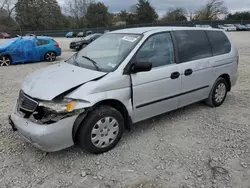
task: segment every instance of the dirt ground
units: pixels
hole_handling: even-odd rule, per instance
[[[8,124],[7,117],[10,113],[14,103],[17,98],[20,85],[25,76],[38,69],[49,65],[49,63],[37,63],[0,68],[0,188],[27,188],[31,187],[40,188],[70,187],[77,188],[153,188],[157,187],[172,188],[250,188],[250,85],[250,32],[228,33],[233,42],[238,48],[240,54],[239,75],[238,83],[229,94],[224,104],[218,108],[212,108],[200,103],[189,106],[176,111],[153,118],[134,125],[131,131],[127,131],[117,147],[107,153],[99,155],[89,154],[75,147],[54,153],[44,153],[23,140],[18,134],[13,132]],[[68,50],[69,39],[57,39],[63,48],[63,60],[74,53]]]

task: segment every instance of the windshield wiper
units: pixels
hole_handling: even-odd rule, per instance
[[[96,68],[96,70],[100,71],[100,69],[96,62],[90,58],[86,56],[81,56],[84,58],[90,61]]]

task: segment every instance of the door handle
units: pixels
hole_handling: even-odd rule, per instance
[[[192,69],[189,69],[185,70],[184,74],[185,76],[189,76],[192,75],[193,71]]]
[[[175,79],[179,78],[180,74],[179,72],[173,72],[171,75],[171,79]]]

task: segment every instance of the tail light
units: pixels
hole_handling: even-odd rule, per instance
[[[55,44],[54,45],[54,46],[59,47],[59,44],[57,43]]]

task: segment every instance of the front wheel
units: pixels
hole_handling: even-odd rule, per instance
[[[218,106],[222,105],[226,98],[228,90],[228,84],[226,80],[224,78],[220,77],[215,81],[215,83],[210,93],[209,97],[206,101],[207,104],[213,107],[218,107]]]
[[[0,66],[9,66],[11,64],[11,60],[10,57],[6,56],[7,55],[3,55],[1,56],[0,57]]]
[[[56,53],[54,52],[47,52],[45,55],[45,60],[49,62],[52,62],[56,60]]]
[[[85,120],[81,124],[76,136],[77,144],[83,149],[91,153],[95,153],[96,154],[106,152],[114,148],[121,138],[123,134],[124,128],[124,121],[123,117],[120,112],[113,108],[109,106],[100,106],[93,111],[89,113]]]

